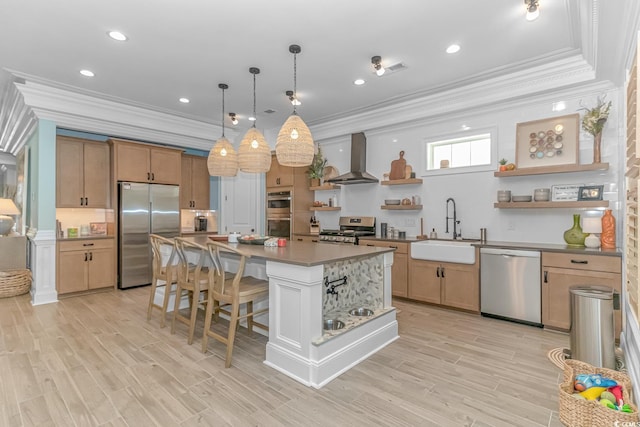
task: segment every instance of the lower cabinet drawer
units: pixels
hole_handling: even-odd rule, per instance
[[[542,252],[542,265],[547,266],[561,268],[567,268],[580,270],[599,271],[615,273],[621,273],[621,258],[613,256],[573,254],[548,252]]]

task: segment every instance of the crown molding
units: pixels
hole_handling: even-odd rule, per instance
[[[23,81],[15,85],[24,99],[24,103],[28,105],[38,119],[46,119],[55,122],[56,126],[117,137],[122,137],[208,151],[223,130],[219,126],[141,107],[117,102],[42,84],[37,82]],[[231,130],[229,137],[235,138],[237,133]]]
[[[315,139],[321,140],[362,130],[393,126],[399,122],[398,117],[404,123],[476,108],[483,108],[499,103],[504,103],[511,100],[525,100],[534,95],[586,83],[595,79],[594,68],[579,55],[574,56],[507,75],[497,77],[436,93],[420,98],[404,101],[351,115],[343,115],[327,122],[309,126]]]
[[[0,152],[6,152],[15,155],[21,150],[35,129],[37,124],[37,119],[20,94],[17,90],[12,76],[4,72],[0,74],[0,88],[2,88],[2,95],[0,98]]]

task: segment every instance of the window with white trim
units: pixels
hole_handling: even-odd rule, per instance
[[[460,137],[434,141],[430,141],[426,143],[426,159],[427,171],[449,168],[472,168],[480,166],[492,165],[492,132],[487,132],[482,134],[468,135]]]

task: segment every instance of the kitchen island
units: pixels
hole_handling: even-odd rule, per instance
[[[351,245],[320,244],[292,241],[284,247],[238,244],[238,248],[252,256],[245,272],[252,275],[260,276],[259,265],[264,264],[264,273],[269,281],[269,340],[267,344],[265,364],[308,386],[319,388],[399,337],[395,310],[391,304],[391,266],[393,262],[393,249]],[[328,331],[323,330],[323,321],[328,318],[343,321],[344,329]],[[362,317],[349,315],[349,311],[355,308],[367,308],[373,311],[372,316]],[[230,255],[225,257],[226,267],[234,271],[235,258]],[[198,236],[191,239],[202,244],[208,240],[204,237]]]

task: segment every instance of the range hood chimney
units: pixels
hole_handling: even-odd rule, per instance
[[[351,184],[376,183],[380,181],[373,176],[366,172],[366,138],[363,132],[351,134],[351,168],[350,172],[344,174],[328,180],[329,183],[344,185]]]

